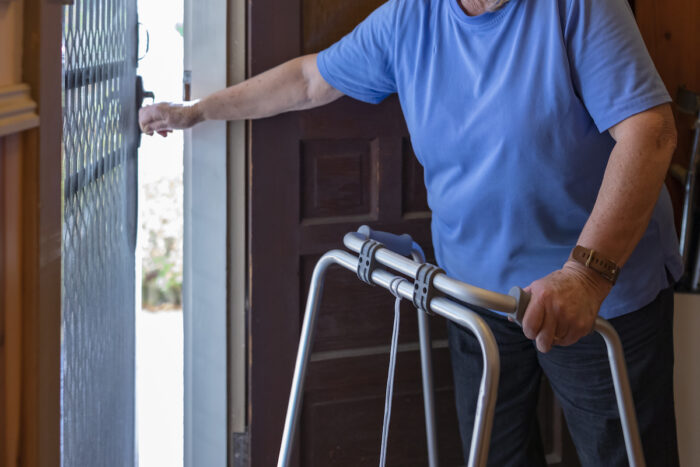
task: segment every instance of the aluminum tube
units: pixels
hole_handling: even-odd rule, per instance
[[[620,416],[630,467],[646,467],[636,416],[633,399],[628,378],[624,354],[619,336],[613,326],[605,319],[597,318],[594,329],[605,339]]]
[[[491,331],[477,314],[443,297],[436,297],[430,303],[431,311],[459,324],[473,332],[481,345],[484,367],[475,417],[469,463],[469,467],[480,467],[486,465],[495,408],[500,367],[500,361],[496,341]],[[357,271],[357,257],[343,251],[333,250],[322,257],[317,264],[312,277],[301,335],[278,463],[278,467],[288,466],[290,459],[295,430],[298,423],[303,386],[312,344],[314,327],[318,313],[325,273],[331,264],[338,264],[351,271]],[[630,465],[634,467],[644,467],[645,463],[638,428],[621,342],[614,328],[605,320],[598,318],[594,329],[603,337],[606,344]],[[372,282],[387,289],[395,275],[377,268],[372,274]],[[413,287],[405,282],[400,284],[398,291],[403,298],[412,299]],[[426,401],[426,427],[435,409],[429,410]],[[424,392],[432,395],[432,378],[430,378],[430,388],[426,390],[426,379],[424,374]],[[423,348],[429,351],[430,346],[421,345],[421,359],[424,364]],[[432,373],[429,357],[425,368]],[[420,342],[425,343],[425,335]]]
[[[697,249],[697,256],[695,260],[695,265],[691,283],[691,290],[695,292],[700,291],[700,246]],[[700,239],[698,243],[700,244]]]
[[[436,289],[464,303],[493,310],[511,313],[517,309],[517,303],[514,297],[482,289],[451,278],[444,274],[438,274],[434,279],[434,285]],[[386,248],[377,250],[376,257],[378,262],[392,269],[400,272],[415,279],[419,264]],[[355,252],[359,252],[366,237],[353,231],[344,236],[344,243],[346,247]]]
[[[325,274],[329,266],[337,264],[351,270],[357,270],[357,258],[346,252],[339,250],[334,250],[325,254],[316,265],[311,280],[309,294],[307,300],[292,384],[277,467],[285,467],[289,465],[292,451],[294,436],[300,414],[301,400],[303,393],[303,386],[312,346],[316,319],[318,314],[323,288]]]
[[[420,309],[417,309],[417,314],[419,334],[422,380],[426,429],[426,437],[429,465],[431,467],[438,467],[439,463],[438,457],[437,430],[435,420],[434,385],[433,378],[432,355],[431,357],[432,344],[430,332],[430,324],[427,314]],[[425,258],[421,249],[414,246],[412,254],[414,261],[421,263],[425,263]]]
[[[497,343],[491,330],[479,315],[445,298],[437,297],[431,301],[431,310],[436,313],[468,329],[477,337],[482,350],[483,370],[475,417],[468,466],[486,466],[489,452],[490,441],[496,404],[500,370],[500,360]]]
[[[630,465],[641,467],[645,465],[632,397],[621,343],[615,329],[606,321],[598,317],[594,329],[601,334],[606,343],[608,354]],[[435,288],[462,302],[494,310],[512,313],[516,310],[517,302],[514,297],[489,291],[468,285],[439,273],[434,280]],[[493,352],[487,349],[490,339],[481,340],[483,334],[474,330],[478,323],[467,323],[460,320],[460,312],[456,315],[445,309],[440,309],[446,302],[448,307],[455,306],[464,311],[464,308],[448,300],[437,297],[431,301],[431,310],[470,329],[480,339],[485,360],[485,369],[488,369],[488,354]],[[470,467],[473,461],[479,465],[486,461],[488,450],[484,453],[477,452],[489,443],[494,409],[486,407],[486,414],[481,421],[490,425],[480,428],[476,426],[470,456],[476,456],[475,460],[470,458]],[[378,262],[411,277],[415,278],[419,264],[409,260],[385,248],[377,251],[376,257]],[[358,253],[365,238],[356,233],[349,233],[344,238],[345,246]],[[485,439],[478,440],[477,431],[487,434]],[[495,394],[488,401],[495,406]],[[412,289],[409,294],[404,297],[412,299]],[[376,269],[376,273],[387,273]],[[490,329],[486,328],[486,329],[493,339]],[[497,389],[498,373],[495,377]],[[497,347],[494,353],[498,359]],[[476,410],[478,416],[480,407]],[[376,281],[373,273],[372,280]]]
[[[405,257],[386,248],[377,251],[376,259],[381,263],[389,267],[413,278],[415,277],[419,264]],[[355,232],[349,232],[344,237],[344,243],[346,247],[355,252],[359,253],[363,244],[366,239],[362,234]],[[386,253],[380,256],[380,252]]]
[[[496,341],[491,331],[477,314],[444,298],[437,297],[430,302],[432,311],[469,329],[475,334],[482,348],[484,364],[475,419],[469,467],[482,467],[486,465],[497,392],[500,362]],[[357,257],[341,250],[334,250],[325,254],[317,263],[312,277],[299,346],[278,463],[278,467],[285,467],[289,465],[292,449],[292,444],[300,412],[302,390],[313,339],[313,331],[320,304],[325,272],[330,265],[337,264],[351,271],[357,271]],[[371,275],[372,282],[389,290],[391,281],[397,276],[380,269],[375,269]],[[398,286],[398,293],[405,299],[412,299],[413,286],[405,281]]]
[[[475,335],[480,344],[482,350],[483,370],[476,410],[468,467],[486,467],[496,401],[500,369],[500,360],[497,344],[493,333],[480,316],[472,311],[443,297],[434,297],[430,303],[431,311],[468,329]],[[376,269],[371,276],[372,282],[388,289],[395,275],[384,270]],[[413,293],[413,286],[403,281],[398,288],[400,295],[405,298],[411,300]]]
[[[428,451],[429,467],[438,467],[439,464],[438,457],[437,432],[435,420],[435,410],[432,361],[431,354],[431,347],[432,345],[429,324],[429,320],[427,314],[418,308],[417,313],[419,334],[423,392],[426,429],[426,439]]]
[[[696,169],[698,162],[698,153],[700,150],[700,120],[697,121],[695,130],[690,161],[686,178],[684,202],[682,220],[680,239],[680,249],[684,267],[690,273],[690,268],[688,265],[688,258],[691,240],[691,235],[693,228],[693,216],[695,195]]]

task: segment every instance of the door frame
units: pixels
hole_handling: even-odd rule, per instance
[[[207,122],[185,132],[184,169],[184,264],[183,299],[185,346],[184,365],[184,404],[185,466],[208,465],[247,465],[247,398],[246,376],[247,370],[246,293],[246,122]],[[196,99],[246,79],[246,0],[196,0],[185,0],[185,98]]]
[[[228,166],[227,200],[228,206],[228,311],[228,384],[229,406],[228,414],[229,444],[229,464],[235,467],[248,465],[248,412],[247,407],[248,393],[247,388],[248,340],[247,319],[248,315],[247,300],[247,213],[248,147],[247,126],[246,121],[234,121],[227,124],[228,148],[227,158]],[[246,0],[228,0],[227,49],[228,72],[227,79],[227,86],[242,82],[249,76],[247,72],[247,28],[248,22]]]

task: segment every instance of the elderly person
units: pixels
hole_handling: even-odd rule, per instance
[[[672,283],[682,272],[669,199],[663,181],[677,140],[668,95],[648,55],[626,0],[390,0],[371,14],[354,31],[321,53],[295,59],[189,106],[159,104],[141,110],[142,131],[164,133],[210,119],[252,119],[324,105],[344,95],[375,104],[397,92],[417,156],[423,166],[432,216],[433,243],[438,263],[452,277],[490,290],[505,291],[512,285],[527,284],[532,296],[521,329],[489,311],[480,311],[498,339],[502,369],[489,465],[545,465],[535,411],[541,371],[547,375],[563,409],[583,465],[627,465],[624,443],[603,341],[590,333],[597,315],[609,319],[623,340],[647,464],[662,466],[678,465],[673,399]],[[451,323],[449,333],[459,421],[465,457],[468,453],[481,368],[478,343],[467,331]]]

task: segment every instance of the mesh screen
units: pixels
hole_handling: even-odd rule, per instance
[[[134,320],[135,169],[134,123],[135,107],[134,87],[136,38],[135,0],[75,0],[74,4],[64,8],[63,45],[63,277],[62,300],[63,313],[62,358],[62,466],[134,466]]]

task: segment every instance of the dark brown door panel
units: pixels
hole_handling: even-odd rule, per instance
[[[364,356],[313,361],[310,368],[302,418],[301,444],[302,448],[302,465],[311,467],[377,465],[379,457],[388,361],[388,353],[384,352]],[[387,455],[389,465],[425,466],[427,457],[422,392],[420,385],[420,363],[418,351],[411,350],[398,353],[392,416]],[[462,465],[462,461],[456,416],[454,409],[452,384],[446,347],[435,351],[436,414],[440,444],[441,465]]]
[[[430,219],[421,166],[415,160],[397,96],[392,96],[379,105],[370,105],[345,97],[328,106],[250,123],[249,237],[250,241],[250,393],[251,465],[260,466],[274,465],[277,457],[299,335],[311,275],[317,259],[330,249],[341,248],[343,235],[363,224],[382,230],[413,235],[433,261],[430,234]],[[388,291],[361,283],[353,273],[333,267],[327,277],[296,444],[296,463],[305,466],[377,464],[394,302]],[[383,1],[346,2],[323,0],[288,1],[256,0],[250,4],[249,72],[254,75],[289,58],[321,50],[346,34]],[[427,465],[415,310],[407,304],[403,310],[394,409],[388,456],[389,465]],[[458,437],[444,321],[434,319],[435,370],[442,466],[462,464]]]

